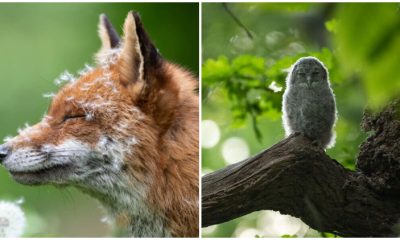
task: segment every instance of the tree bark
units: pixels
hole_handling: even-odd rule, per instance
[[[372,236],[391,237],[398,236],[400,232],[399,218],[400,214],[400,102],[396,100],[377,115],[365,113],[362,125],[364,129],[371,132],[370,137],[361,145],[356,167],[356,171],[346,169],[335,160],[326,155],[325,151],[301,134],[292,135],[253,157],[204,176],[202,180],[202,226],[205,227],[231,220],[255,211],[264,210],[273,210],[300,218],[311,227],[319,231],[332,233],[346,237],[363,237]]]

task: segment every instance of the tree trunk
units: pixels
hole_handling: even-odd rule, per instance
[[[363,126],[365,130],[373,132],[369,138],[361,145],[356,167],[356,171],[347,170],[335,160],[326,155],[325,151],[301,134],[294,134],[253,157],[204,176],[202,180],[202,223],[203,227],[231,220],[255,211],[264,210],[273,210],[300,218],[311,227],[319,231],[334,233],[341,236],[354,237],[379,236],[385,237],[392,236],[398,236],[400,232],[399,216],[400,212],[400,101],[395,101],[378,114],[374,115],[364,113]]]

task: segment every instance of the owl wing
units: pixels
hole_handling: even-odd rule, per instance
[[[296,94],[291,94],[287,96],[286,99],[285,109],[287,117],[291,120],[293,120],[296,118],[297,118],[301,111],[301,107],[297,106],[299,105],[299,100]]]
[[[331,93],[328,99],[326,106],[326,119],[329,124],[333,124],[336,118],[336,105],[334,97],[332,93]]]

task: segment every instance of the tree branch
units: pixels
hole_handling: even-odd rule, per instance
[[[224,9],[232,18],[238,26],[244,30],[249,38],[253,40],[254,39],[253,36],[246,26],[242,23],[239,19],[229,8],[227,4],[228,3],[222,3],[222,5]]]
[[[399,236],[400,200],[400,122],[400,105],[398,101],[388,106],[382,113],[375,116],[365,115],[363,124],[365,129],[375,131],[362,145],[357,164],[357,172],[346,169],[336,161],[327,156],[319,146],[315,146],[308,138],[300,134],[292,135],[266,150],[251,158],[204,176],[202,180],[202,223],[203,227],[228,221],[255,211],[264,210],[274,210],[300,218],[311,227],[320,231],[334,233],[341,236],[361,237],[370,236]]]

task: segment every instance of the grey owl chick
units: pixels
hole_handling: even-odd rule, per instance
[[[335,142],[335,134],[333,130],[336,119],[336,106],[335,99],[328,77],[328,72],[323,63],[316,58],[312,57],[304,57],[299,59],[296,63],[292,65],[291,70],[286,79],[286,89],[283,96],[282,113],[283,111],[283,125],[287,136],[295,132],[299,132],[303,133],[310,138],[318,142],[324,149],[332,147]]]

